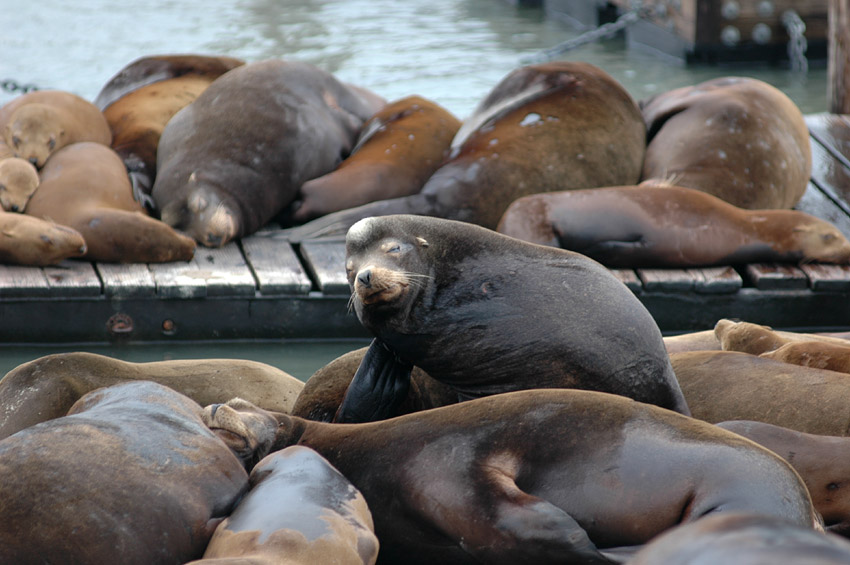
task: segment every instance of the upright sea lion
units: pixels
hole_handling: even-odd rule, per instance
[[[81,142],[65,147],[51,156],[41,173],[41,184],[27,206],[26,213],[36,217],[47,218],[78,230],[84,236],[88,249],[85,256],[95,261],[139,263],[186,261],[193,257],[195,245],[194,240],[176,231],[164,223],[147,215],[141,204],[134,200],[127,172],[121,159],[111,148],[97,143]]]
[[[204,408],[204,420],[226,443],[247,456],[246,444],[262,453],[300,444],[318,451],[360,490],[371,508],[380,545],[379,563],[609,563],[605,549],[639,545],[679,523],[688,523],[716,513],[751,511],[787,519],[801,527],[813,527],[819,522],[804,484],[795,471],[777,455],[737,435],[671,411],[605,393],[561,389],[512,392],[366,424],[330,424],[273,414],[240,402]]]
[[[843,346],[850,345],[850,341],[839,337],[814,333],[803,333],[774,330],[770,327],[749,322],[721,319],[716,323],[714,331],[722,349],[728,351],[738,351],[758,355],[775,350],[786,344],[807,341],[816,341]]]
[[[304,385],[300,380],[273,366],[249,360],[231,359],[172,360],[136,363],[87,352],[70,352],[43,356],[15,367],[0,380],[0,439],[43,421],[63,416],[81,396],[93,390],[129,381],[143,380],[157,382],[185,395],[202,405],[225,401],[238,396],[271,411],[289,413]]]
[[[206,427],[200,418],[201,407],[183,395],[152,382],[133,382],[93,391],[76,402],[67,416],[33,426],[0,441],[0,563],[104,563],[151,564],[182,563],[201,556],[216,526],[229,512],[247,486],[247,473],[229,448]]]
[[[0,264],[8,264],[34,266],[44,266],[56,264],[64,259],[83,256],[87,249],[83,236],[72,228],[23,214],[0,212]]]
[[[831,223],[802,212],[791,210],[745,210],[699,190],[675,186],[664,187],[639,185],[537,194],[518,199],[508,207],[498,226],[498,232],[530,242],[558,247],[582,253],[610,267],[629,268],[648,267],[679,268],[769,262],[821,262],[850,264],[850,241]]]
[[[109,145],[111,141],[111,134],[108,123],[99,109],[90,102],[72,93],[58,90],[37,90],[21,95],[0,108],[0,123],[5,141],[12,149],[15,156],[29,161],[39,169],[43,167],[49,156],[67,145],[86,141]]]
[[[762,81],[743,77],[724,77],[710,80],[697,85],[679,88],[654,96],[640,104],[648,128],[646,154],[641,179],[664,183],[670,180],[673,184],[707,192],[741,208],[750,209],[791,208],[797,203],[806,190],[812,167],[811,148],[807,126],[799,109],[783,92]]]
[[[323,457],[313,450],[303,446],[291,446],[267,456],[254,467],[250,476],[250,489],[227,518],[218,526],[201,560],[191,563],[195,565],[234,565],[251,563],[257,565],[314,565],[318,564],[373,565],[377,560],[379,544],[374,532],[373,520],[363,495]]]
[[[0,206],[4,211],[23,213],[30,198],[37,188],[39,183],[39,178],[37,170],[29,161],[15,157],[0,158]]]
[[[360,128],[383,104],[338,81],[330,74],[306,63],[269,60],[240,66],[220,76],[190,104],[175,114],[163,130],[157,153],[157,173],[152,194],[164,222],[189,234],[204,245],[216,247],[256,231],[291,202],[304,182],[332,171],[351,150]]]
[[[850,437],[843,437],[809,434],[774,425],[761,422],[737,420],[717,423],[719,427],[734,432],[763,446],[782,457],[792,465],[804,481],[811,495],[816,510],[821,514],[827,531],[850,538]]]
[[[519,68],[507,75],[490,93],[461,127],[452,143],[452,151],[446,163],[435,172],[416,195],[377,202],[329,215],[288,231],[290,239],[297,240],[327,233],[343,233],[360,218],[393,214],[419,214],[464,221],[494,229],[507,206],[518,197],[543,192],[616,185],[635,184],[638,180],[645,150],[645,128],[638,107],[626,90],[605,72],[589,64],[561,61]]]

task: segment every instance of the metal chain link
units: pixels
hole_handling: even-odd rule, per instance
[[[786,10],[782,16],[782,22],[789,34],[788,53],[791,64],[791,69],[796,72],[805,73],[808,71],[808,63],[805,53],[807,49],[807,41],[805,37],[806,25],[797,13],[793,10]]]
[[[0,89],[9,92],[13,93],[19,91],[24,94],[32,91],[39,90],[39,87],[33,84],[20,84],[15,81],[11,79],[4,79],[0,81]]]

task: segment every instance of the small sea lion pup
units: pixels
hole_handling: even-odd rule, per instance
[[[747,209],[792,208],[805,192],[811,174],[812,160],[808,130],[801,112],[785,94],[765,82],[746,77],[723,77],[665,92],[642,102],[641,107],[648,128],[646,154],[641,179],[693,188],[712,194],[736,206]]]
[[[87,249],[83,236],[74,229],[24,214],[17,214],[0,211],[0,264],[8,264],[30,266],[44,266],[56,264],[67,258],[80,257],[86,253]]]
[[[606,393],[561,389],[511,392],[371,423],[337,424],[314,422],[291,416],[272,414],[238,400],[230,405],[205,407],[203,419],[230,446],[249,458],[253,449],[263,453],[294,445],[308,446],[322,455],[361,491],[371,509],[381,547],[378,563],[610,563],[605,550],[639,545],[675,525],[726,512],[751,511],[787,519],[800,527],[815,527],[819,520],[801,478],[782,458],[738,435],[670,411]]]
[[[302,446],[291,446],[267,456],[254,467],[249,478],[250,489],[227,518],[218,526],[201,560],[192,562],[193,565],[309,565],[324,564],[351,565],[373,565],[377,560],[379,544],[374,532],[373,520],[363,495],[323,457],[313,450]]]
[[[629,268],[647,267],[680,268],[766,262],[823,262],[845,264],[850,263],[850,242],[833,224],[802,212],[791,210],[748,210],[734,206],[712,195],[693,189],[674,186],[664,187],[640,185],[537,194],[518,199],[508,207],[497,228],[500,233],[534,243],[564,248],[584,254],[610,267]]]
[[[6,144],[13,150],[15,156],[27,160],[40,169],[45,163],[50,155],[69,144],[86,141],[109,145],[111,141],[111,134],[109,126],[101,111],[92,103],[72,93],[56,90],[38,90],[21,95],[0,108],[0,124]]]
[[[383,395],[387,404],[399,401],[398,382],[408,378],[413,364],[456,391],[465,399],[528,388],[582,388],[614,393],[688,414],[688,409],[670,364],[660,331],[650,314],[632,292],[599,263],[573,252],[526,243],[469,223],[422,216],[396,215],[363,219],[349,230],[346,240],[346,269],[352,292],[351,303],[362,325],[378,338],[370,348],[388,348],[395,355],[384,355],[384,363],[377,363],[363,381],[355,377],[342,407],[383,403],[375,399]]]
[[[20,213],[24,211],[30,198],[37,188],[39,183],[39,178],[37,170],[29,161],[15,157],[0,158],[0,206],[4,211]]]
[[[644,124],[636,103],[622,86],[600,68],[584,63],[561,61],[522,67],[510,73],[493,89],[461,127],[454,139],[450,156],[415,195],[377,202],[329,215],[288,231],[288,238],[295,240],[331,233],[341,235],[360,218],[393,214],[418,214],[464,221],[494,229],[508,205],[519,197],[535,193],[637,183],[646,146]]]
[[[248,476],[239,459],[201,421],[201,407],[183,395],[156,383],[141,381],[99,389],[84,396],[72,408],[67,416],[39,424],[0,441],[0,563],[91,563],[172,564],[200,558],[217,525],[228,514],[247,486]]]
[[[850,340],[834,336],[812,333],[804,333],[775,330],[768,326],[742,321],[736,321],[728,319],[721,319],[716,323],[714,331],[722,350],[729,351],[737,351],[757,355],[774,351],[787,344],[814,341],[831,344],[842,347],[850,346]]]

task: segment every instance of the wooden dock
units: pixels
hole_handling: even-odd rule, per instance
[[[348,308],[349,292],[344,270],[344,245],[340,239],[315,240],[292,245],[276,230],[268,229],[220,249],[198,248],[192,262],[159,264],[107,264],[68,259],[57,266],[41,268],[0,265],[0,340],[4,343],[92,343],[230,339],[337,338],[368,336]],[[709,329],[719,318],[736,318],[780,328],[803,330],[850,330],[850,267],[815,264],[798,266],[754,264],[704,269],[656,269],[612,270],[641,299],[665,333]],[[850,237],[850,117],[833,114],[808,115],[814,165],[809,188],[796,208],[828,220]]]

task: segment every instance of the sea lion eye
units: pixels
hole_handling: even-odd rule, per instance
[[[833,490],[837,490],[839,488],[840,484],[841,483],[832,482],[827,485],[827,489],[831,491]]]
[[[392,246],[387,250],[387,253],[397,253],[401,251],[401,246],[398,244],[396,244]]]
[[[12,141],[13,144],[16,148],[20,146],[21,142],[21,139],[17,136],[13,136]]]
[[[48,140],[47,145],[49,149],[49,150],[53,150],[55,147],[56,142],[54,137],[52,137]]]
[[[827,233],[822,235],[822,240],[826,243],[832,242],[832,241],[836,239],[835,235],[831,233]]]

